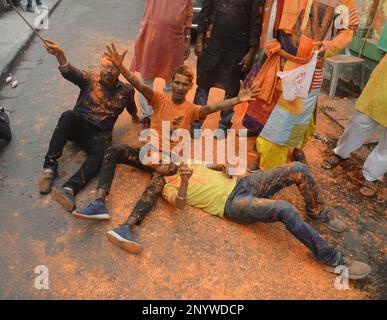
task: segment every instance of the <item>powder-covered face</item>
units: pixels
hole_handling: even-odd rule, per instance
[[[180,103],[184,102],[186,96],[192,86],[192,84],[190,80],[187,76],[180,74],[176,73],[174,78],[172,82],[172,100],[176,103]]]
[[[118,80],[120,73],[120,71],[116,68],[114,64],[105,57],[102,57],[100,67],[100,76],[101,82],[105,85],[110,88],[115,86]]]
[[[178,172],[178,166],[174,163],[172,162],[168,164],[161,164],[163,163],[157,164],[152,164],[150,167],[156,172],[164,176],[172,176],[177,174]]]

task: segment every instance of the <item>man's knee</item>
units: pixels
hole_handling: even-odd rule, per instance
[[[298,210],[290,203],[286,201],[282,200],[279,200],[276,204],[276,206],[278,214],[278,219],[286,224],[293,223],[300,218]]]
[[[297,161],[290,164],[292,174],[293,173],[300,173],[304,174],[309,173],[309,167],[305,164],[301,162]]]
[[[63,112],[60,117],[60,121],[71,121],[76,119],[76,112],[72,110],[68,110],[64,112]]]
[[[108,147],[104,152],[104,153],[103,157],[104,161],[116,161],[119,156],[122,152],[124,152],[127,147],[127,145],[119,145],[121,146],[113,147]]]

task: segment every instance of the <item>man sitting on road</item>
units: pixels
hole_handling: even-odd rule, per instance
[[[122,83],[119,79],[120,72],[108,58],[105,54],[101,60],[100,70],[99,74],[91,72],[80,71],[69,63],[62,48],[54,42],[46,39],[46,47],[48,52],[57,58],[60,70],[64,78],[80,87],[80,93],[75,106],[73,110],[64,111],[61,116],[52,136],[44,164],[44,170],[39,179],[39,190],[41,194],[49,194],[52,189],[54,198],[68,211],[72,212],[75,208],[75,196],[100,170],[104,153],[111,143],[113,126],[125,107],[135,123],[139,121],[136,114],[137,110],[134,100],[134,90],[132,86]],[[78,172],[73,176],[61,187],[57,186],[52,188],[58,169],[58,160],[62,155],[64,147],[69,139],[80,145],[87,152],[87,157]]]
[[[251,101],[260,93],[253,87],[249,89],[241,89],[237,97],[202,107],[194,104],[186,100],[186,96],[193,84],[194,75],[191,69],[186,66],[178,67],[172,77],[172,97],[162,92],[158,92],[146,85],[135,75],[122,65],[126,52],[119,54],[116,50],[113,43],[110,49],[108,46],[108,58],[113,62],[123,75],[148,101],[153,108],[154,112],[150,128],[162,138],[162,122],[169,124],[171,132],[178,129],[186,129],[188,133],[193,120],[204,120],[210,114],[233,106],[241,102]],[[155,185],[151,185],[146,191],[147,201],[139,203],[135,211],[128,220],[132,224],[139,224],[150,209],[146,204],[153,199],[157,200],[161,193],[163,182],[161,175],[167,174],[173,164],[162,165],[157,162],[149,166],[144,166],[140,157],[140,149],[133,148],[127,145],[110,148],[105,152],[96,199],[87,208],[74,210],[73,215],[80,218],[97,219],[109,219],[109,214],[105,204],[105,199],[110,190],[117,164],[124,164],[134,166],[142,170],[153,171],[159,174],[154,179]],[[158,150],[168,155],[178,142],[162,143],[157,139],[159,145],[154,146],[158,155]]]

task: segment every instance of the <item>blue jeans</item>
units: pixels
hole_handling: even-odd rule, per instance
[[[326,264],[334,265],[342,255],[332,247],[307,223],[301,218],[297,209],[291,204],[282,200],[271,200],[269,198],[282,189],[291,185],[295,184],[305,200],[306,208],[306,214],[310,216],[317,215],[324,205],[322,201],[319,197],[318,189],[311,175],[307,166],[299,162],[295,162],[266,172],[261,171],[239,180],[235,188],[229,197],[225,207],[224,217],[243,224],[252,224],[258,222],[271,223],[278,222],[282,222],[291,233],[313,253],[319,262]]]
[[[231,120],[232,120],[234,114],[234,110],[230,108],[230,109],[225,110],[221,111],[221,118],[219,122],[219,128],[222,129],[226,130],[231,128],[232,124]],[[195,104],[203,106],[207,104],[210,88],[206,89],[198,87],[195,94],[194,102]],[[203,123],[202,121],[197,120],[192,123],[191,129],[201,129],[201,127]],[[230,93],[226,92],[225,96],[225,100],[228,99],[235,97],[238,94]]]
[[[27,5],[28,7],[32,7],[32,0],[27,0]],[[38,6],[42,5],[42,1],[40,0],[34,0],[36,1],[36,5]]]

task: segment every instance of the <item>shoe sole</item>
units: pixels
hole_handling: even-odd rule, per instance
[[[66,197],[59,193],[55,187],[53,187],[52,190],[52,195],[55,200],[60,203],[65,210],[71,213],[72,212],[75,210],[75,206],[70,203],[69,202]]]
[[[98,221],[105,220],[110,220],[110,215],[108,214],[103,214],[95,215],[91,216],[82,214],[75,211],[74,212],[73,210],[72,215],[76,218],[87,220],[100,220]]]
[[[106,235],[109,241],[118,246],[126,251],[137,254],[141,252],[141,247],[138,243],[131,241],[127,240],[123,238],[113,231],[108,231]]]
[[[360,280],[368,276],[371,272],[371,270],[361,275],[357,275],[349,274],[348,277],[351,280]],[[336,269],[335,267],[325,266],[324,265],[324,269],[331,273],[339,275],[343,274],[341,273],[343,272],[336,272],[335,269]]]

